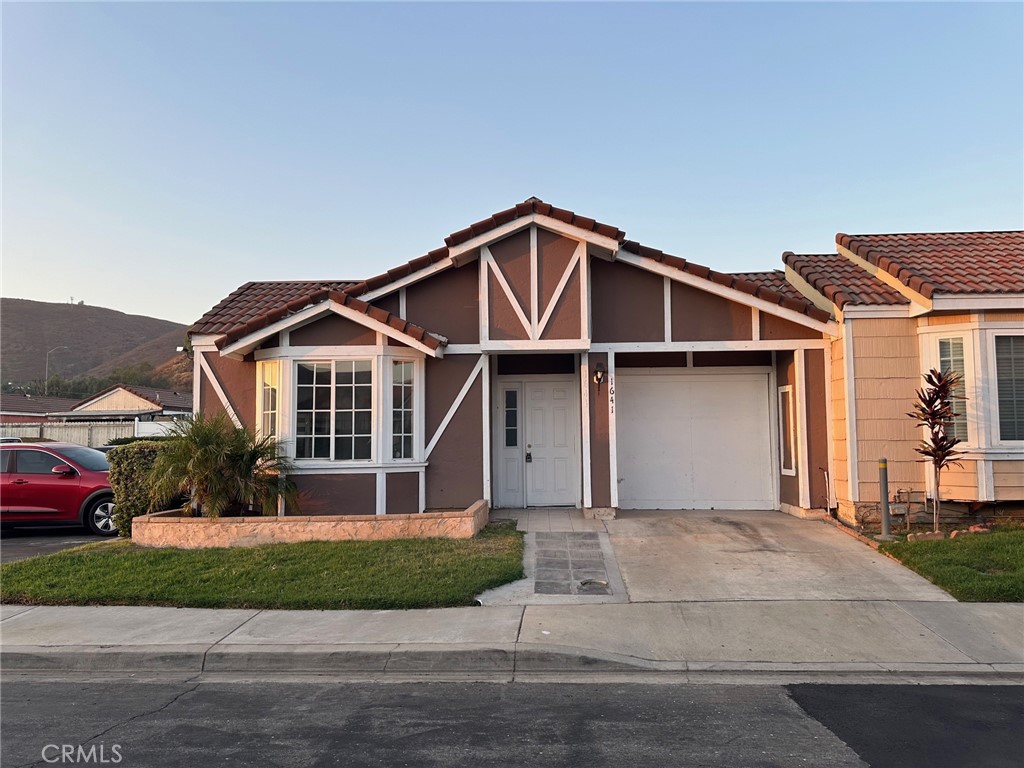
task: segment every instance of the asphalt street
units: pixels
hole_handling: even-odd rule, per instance
[[[80,526],[51,526],[53,527],[13,528],[0,531],[0,562],[11,562],[39,555],[50,554],[66,549],[102,540],[104,538],[93,535]]]
[[[607,684],[490,684],[166,683],[51,683],[10,680],[2,686],[2,765],[10,766],[48,765],[64,748],[123,766],[472,766],[576,766],[595,768],[602,766],[747,766],[895,766],[901,767],[1019,766],[1024,752],[1024,689],[998,686],[727,686]]]

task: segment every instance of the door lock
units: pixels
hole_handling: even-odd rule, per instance
[[[532,446],[528,444],[527,449],[525,455],[525,463],[532,463],[532,449],[531,451]]]

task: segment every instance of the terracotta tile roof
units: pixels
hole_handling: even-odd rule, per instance
[[[525,201],[488,217],[446,237],[445,246],[434,250],[418,258],[351,286],[346,289],[347,293],[356,296],[375,290],[431,265],[448,257],[450,248],[493,230],[518,218],[534,214],[543,215],[621,242],[625,239],[625,233],[617,228],[551,205],[534,196]]]
[[[72,411],[81,406],[111,392],[122,389],[131,393],[151,403],[158,409],[168,409],[176,411],[191,411],[193,406],[192,392],[179,392],[174,390],[122,384],[115,384],[75,403],[64,411]]]
[[[201,317],[189,330],[189,334],[219,334],[290,302],[308,295],[320,289],[339,290],[355,284],[355,281],[324,281],[273,281],[249,282],[239,287]]]
[[[866,235],[836,234],[836,243],[897,278],[910,288],[929,299],[936,293],[959,295],[1024,292],[1024,231],[995,231],[991,232],[925,233]]]
[[[709,268],[640,244],[633,241],[624,241],[621,245],[622,250],[663,263],[667,266],[672,267],[736,290],[824,322],[831,319],[831,315],[801,296],[791,295],[788,291],[784,293],[763,283],[750,280],[742,276],[718,272]]]
[[[789,298],[802,300],[806,298],[790,283],[785,279],[785,273],[781,270],[770,270],[768,271],[731,273],[734,277],[751,282],[768,289],[779,293]]]
[[[386,325],[434,350],[447,344],[447,340],[384,310],[346,294],[341,290],[322,288],[315,292],[302,296],[287,303],[253,317],[226,330],[224,335],[216,341],[217,348],[222,348],[308,307],[317,305],[329,300],[363,314]]]
[[[26,414],[38,414],[43,415],[68,410],[78,402],[74,399],[55,397],[27,395],[23,393],[1,393],[0,398],[0,413],[15,414],[21,413]]]
[[[822,321],[830,319],[829,315],[773,278],[768,282],[718,272],[625,239],[625,233],[617,228],[551,205],[534,197],[446,237],[444,246],[381,274],[359,282],[269,282],[247,283],[228,296],[190,328],[191,334],[227,334],[217,343],[222,347],[307,306],[321,302],[328,296],[348,297],[348,306],[356,307],[355,298],[378,289],[428,267],[448,257],[450,248],[493,230],[520,217],[535,214],[547,216],[618,241],[623,249],[644,257],[648,257]],[[418,327],[358,300],[358,310],[372,316],[382,312],[393,327],[408,326],[410,335],[436,348],[437,337]]]
[[[826,298],[841,309],[847,305],[909,305],[909,300],[896,290],[885,284],[845,257],[835,254],[797,254],[786,252],[782,256],[784,263]]]

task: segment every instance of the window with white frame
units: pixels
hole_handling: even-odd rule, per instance
[[[959,381],[953,392],[954,399],[953,409],[956,414],[950,424],[949,435],[966,442],[968,438],[968,423],[966,411],[966,375],[963,337],[939,338],[939,368],[943,371],[952,371],[959,376]]]
[[[1003,441],[1024,441],[1024,335],[996,335],[995,340],[995,357],[999,439]]]
[[[259,406],[258,423],[261,437],[276,437],[278,433],[279,413],[280,361],[264,361],[259,363],[258,388],[258,400]]]
[[[295,392],[295,455],[297,459],[370,460],[373,455],[373,363],[368,360],[338,360],[331,362],[298,362],[296,369]]]
[[[413,459],[415,430],[414,423],[414,390],[415,364],[411,361],[394,360],[392,364],[392,459]]]
[[[780,453],[781,471],[783,475],[796,476],[795,458],[796,428],[793,407],[793,385],[786,385],[778,388],[778,410],[780,445]]]

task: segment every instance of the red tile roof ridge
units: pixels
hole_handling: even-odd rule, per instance
[[[848,259],[836,253],[812,254],[798,254],[787,250],[782,255],[783,262],[823,296],[841,309],[848,304],[865,305],[909,305],[909,300],[898,291],[875,277]]]

